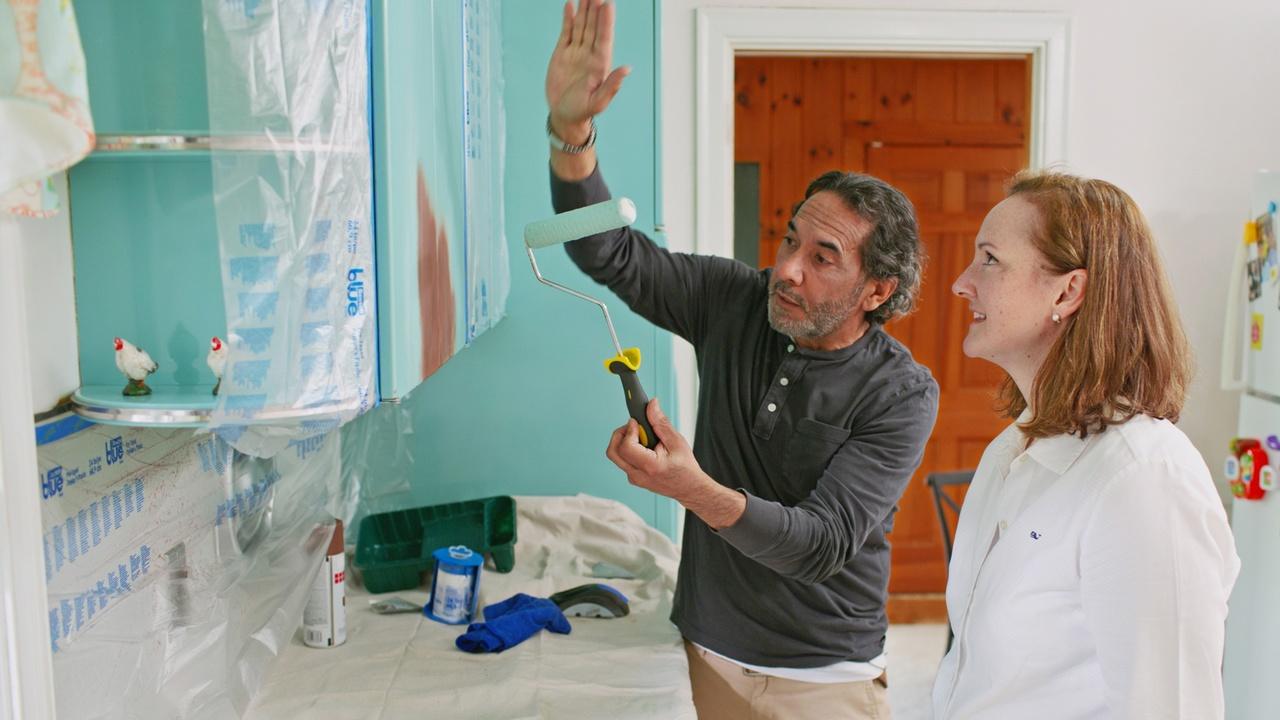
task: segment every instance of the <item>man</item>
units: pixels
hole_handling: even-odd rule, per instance
[[[677,500],[688,510],[672,619],[684,635],[699,718],[888,717],[883,663],[890,531],[896,504],[919,461],[936,416],[939,389],[928,371],[881,328],[886,320],[910,311],[918,288],[922,256],[913,209],[902,194],[878,180],[857,174],[827,173],[813,182],[792,219],[774,268],[762,272],[725,258],[668,253],[629,227],[567,244],[573,262],[647,319],[689,340],[697,350],[700,383],[696,443],[692,450],[653,400],[647,413],[660,444],[652,451],[640,444],[634,420],[613,434],[606,453],[634,484]],[[603,111],[619,90],[628,68],[611,69],[614,7],[602,0],[581,0],[581,7],[565,4],[564,25],[547,72],[553,203],[559,213],[609,198],[596,163],[592,117]]]

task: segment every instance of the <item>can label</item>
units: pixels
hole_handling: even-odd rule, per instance
[[[303,638],[306,645],[314,647],[334,647],[346,641],[345,608],[345,553],[339,553],[325,558],[312,586],[303,615]]]
[[[460,623],[468,620],[471,606],[472,576],[439,571],[435,578],[436,587],[433,600],[432,613],[439,619],[452,623]]]

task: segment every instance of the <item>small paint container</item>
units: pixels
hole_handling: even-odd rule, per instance
[[[423,609],[424,615],[441,623],[458,625],[470,623],[475,613],[478,597],[478,587],[483,556],[462,545],[434,550],[435,567],[430,599]]]
[[[319,648],[336,647],[346,641],[345,599],[345,559],[343,526],[341,520],[335,520],[335,525],[328,549],[310,591],[303,615],[303,640],[306,645]]]

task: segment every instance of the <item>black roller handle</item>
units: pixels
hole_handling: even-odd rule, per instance
[[[609,363],[608,367],[609,371],[619,376],[622,384],[629,414],[640,426],[639,439],[642,445],[649,449],[656,448],[658,440],[647,418],[646,410],[649,399],[641,385],[636,372],[619,360],[614,360]]]

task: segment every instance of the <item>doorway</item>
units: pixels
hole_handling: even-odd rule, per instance
[[[964,357],[960,344],[967,327],[967,305],[949,291],[951,282],[971,260],[973,239],[987,211],[1003,198],[1006,180],[1031,162],[1031,56],[975,57],[892,57],[782,56],[743,53],[734,56],[734,248],[739,259],[765,268],[773,263],[792,211],[810,180],[830,169],[866,172],[902,189],[916,208],[928,258],[916,313],[888,324],[887,331],[909,347],[917,360],[931,369],[941,389],[939,417],[921,465],[902,498],[893,531],[889,614],[892,622],[944,622],[946,567],[938,519],[924,478],[932,472],[975,468],[985,446],[1008,424],[994,412],[994,391],[1003,375],[993,364]]]

